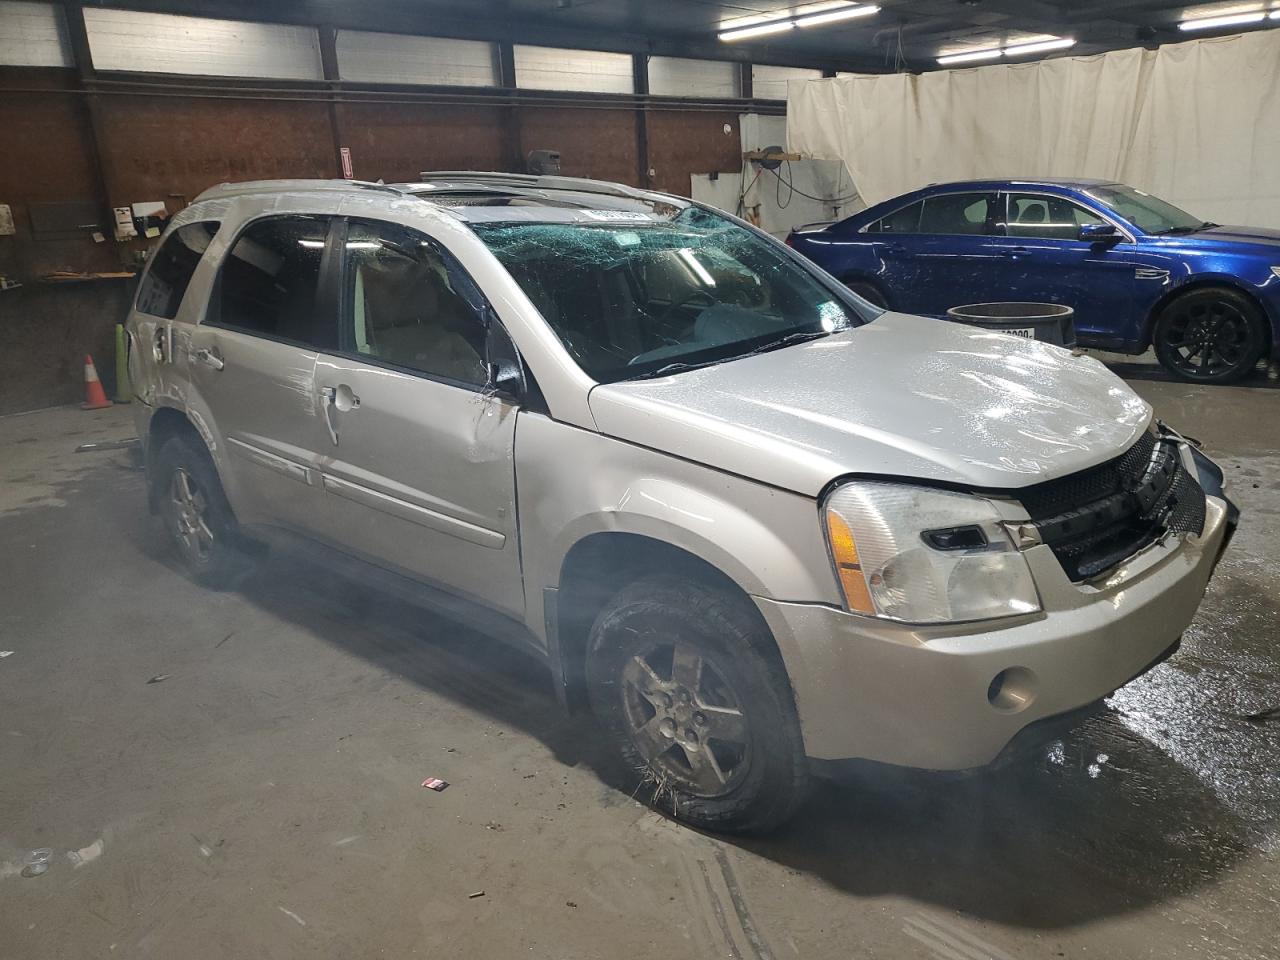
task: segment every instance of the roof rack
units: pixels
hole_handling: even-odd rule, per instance
[[[536,175],[500,172],[452,171],[424,171],[419,174],[420,184],[401,184],[400,189],[429,196],[432,190],[416,191],[415,187],[430,187],[438,184],[454,191],[460,188],[492,188],[498,193],[500,189],[566,191],[611,196],[637,200],[670,202],[674,197],[663,193],[645,190],[614,182],[553,175]]]
[[[368,190],[403,195],[403,190],[393,185],[354,180],[336,179],[280,179],[242,182],[225,182],[211,187],[200,193],[192,202],[214,199],[223,199],[240,196],[289,192],[350,192],[354,190]]]

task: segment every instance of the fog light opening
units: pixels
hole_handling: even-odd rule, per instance
[[[1027,708],[1034,701],[1036,680],[1034,673],[1026,668],[1012,667],[999,672],[990,682],[987,694],[989,702],[993,708],[1006,713],[1017,713]]]

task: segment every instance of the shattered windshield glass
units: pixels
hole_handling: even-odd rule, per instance
[[[638,216],[633,220],[596,223],[511,223],[473,224],[473,228],[519,284],[583,369],[601,383],[661,375],[770,349],[844,330],[865,321],[820,281],[768,241],[726,219],[696,208],[688,208],[666,222]]]

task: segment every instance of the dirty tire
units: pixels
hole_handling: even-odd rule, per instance
[[[845,284],[849,290],[875,306],[884,309],[889,309],[889,305],[886,297],[875,285],[864,281],[850,281]]]
[[[212,461],[207,452],[188,437],[176,436],[165,441],[155,458],[151,480],[158,499],[159,511],[166,531],[184,567],[196,582],[213,589],[222,589],[230,585],[246,565],[246,557],[237,547],[238,538],[235,520],[222,488]]]
[[[1194,290],[1177,297],[1160,311],[1153,333],[1153,343],[1159,362],[1174,375],[1191,382],[1217,384],[1237,382],[1251,372],[1263,355],[1267,342],[1267,319],[1249,297],[1233,289],[1222,287],[1207,287]]]
[[[621,590],[597,616],[588,641],[587,677],[592,707],[613,738],[634,776],[635,797],[694,827],[729,833],[764,833],[790,818],[806,795],[809,777],[799,724],[788,679],[762,623],[743,599],[718,589],[664,574],[637,580]]]

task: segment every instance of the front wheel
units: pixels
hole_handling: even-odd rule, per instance
[[[1257,364],[1266,346],[1266,318],[1248,297],[1237,291],[1225,288],[1203,288],[1180,296],[1163,309],[1158,317],[1153,335],[1153,345],[1160,363],[1173,374],[1187,381],[1216,384],[1235,382],[1247,375]]]
[[[766,648],[763,627],[740,599],[718,590],[663,575],[637,581],[619,592],[597,618],[589,638],[587,671],[592,707],[614,738],[638,785],[636,796],[683,822],[703,829],[756,834],[775,828],[791,816],[805,795],[809,775],[799,725],[784,667]]]

